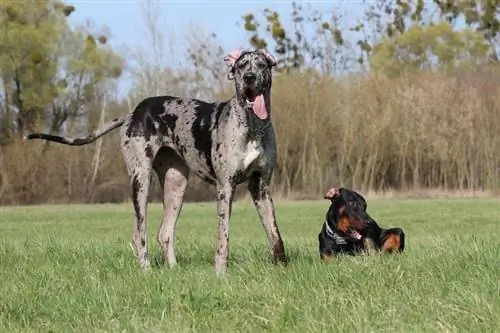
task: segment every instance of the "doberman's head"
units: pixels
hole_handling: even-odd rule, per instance
[[[367,227],[374,222],[370,215],[366,212],[367,206],[366,200],[358,193],[352,190],[344,188],[330,188],[323,197],[327,199],[331,201],[331,205],[327,213],[326,220],[330,228],[336,233],[352,241],[360,241]]]

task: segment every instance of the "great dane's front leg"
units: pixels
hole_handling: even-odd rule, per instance
[[[274,204],[271,196],[269,182],[270,176],[265,177],[258,173],[254,173],[249,180],[248,188],[252,198],[262,224],[267,234],[273,253],[274,263],[286,263],[286,257],[283,243],[276,220]]]
[[[218,223],[218,227],[217,231],[218,237],[217,247],[215,253],[215,258],[214,262],[216,274],[220,276],[225,274],[227,270],[227,266],[229,251],[229,222],[231,214],[232,202],[234,191],[234,185],[230,184],[217,185],[217,201]]]

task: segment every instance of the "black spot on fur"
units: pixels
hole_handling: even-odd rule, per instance
[[[181,157],[184,157],[185,156],[187,152],[187,148],[185,146],[181,146],[179,149],[179,155],[180,153]]]
[[[210,175],[212,179],[208,180],[207,177],[201,176],[204,180],[213,185],[216,177],[212,162],[212,144],[213,144],[211,135],[215,128],[219,126],[220,119],[228,116],[224,109],[229,106],[229,102],[211,104],[197,100],[196,102],[195,113],[196,117],[192,125],[191,130],[194,140],[194,145],[196,149],[205,162]],[[220,145],[216,148],[219,149]]]
[[[224,114],[224,110],[226,106],[229,106],[229,103],[225,102],[223,103],[219,103],[216,107],[216,115],[214,125],[214,127],[218,127],[220,123],[221,116]],[[227,122],[227,119],[226,120]]]
[[[236,185],[237,185],[241,184],[247,180],[247,175],[242,171],[237,171],[229,180],[231,184]]]
[[[141,219],[140,212],[140,208],[137,196],[138,196],[138,192],[142,189],[142,185],[141,184],[138,180],[137,175],[134,175],[132,179],[132,198],[135,211],[137,219],[139,220]]]
[[[156,129],[154,121],[150,115],[147,115],[144,120],[145,131],[144,129],[144,131],[146,139],[149,141],[151,136],[156,134]]]
[[[166,124],[171,131],[172,133],[175,129],[178,116],[174,114],[164,114],[161,118]],[[179,103],[179,100],[178,101]]]
[[[212,106],[207,103],[198,103],[195,108],[195,113],[196,117],[191,128],[191,132],[193,136],[194,140],[194,145],[199,154],[203,157],[207,166],[210,176],[215,177],[215,173],[212,162],[211,155],[212,144],[211,129],[211,118],[213,113],[209,111],[212,110]]]
[[[163,135],[167,135],[169,131],[174,131],[178,117],[177,115],[173,115],[166,112],[166,106],[174,101],[178,103],[182,103],[182,100],[173,96],[157,96],[155,97],[150,97],[143,100],[137,105],[131,117],[131,121],[125,134],[130,137],[144,136],[145,140],[150,140],[151,136],[160,134]],[[154,127],[157,123],[158,128]]]
[[[216,183],[214,179],[206,176],[205,176],[201,178],[204,179],[202,180],[208,183],[208,184],[215,185]]]
[[[85,138],[75,138],[73,142],[74,145],[78,145],[86,143],[94,139],[94,135],[90,134],[92,135],[89,135]]]
[[[154,155],[153,156],[153,151],[150,145],[147,145],[145,149],[145,153],[146,155],[149,159],[153,159]]]
[[[180,144],[180,137],[178,135],[174,135],[172,139],[172,142],[177,146],[181,145]]]
[[[209,184],[214,185],[216,184],[215,179],[207,175],[206,175],[201,171],[199,170],[194,173],[200,178],[200,179]],[[186,151],[185,147],[184,150],[185,151]]]

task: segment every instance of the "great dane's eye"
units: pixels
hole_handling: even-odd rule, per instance
[[[241,69],[245,67],[246,66],[248,62],[246,61],[242,61],[238,63],[237,67]]]
[[[268,66],[264,63],[261,62],[257,63],[257,67],[260,69],[263,69],[267,67]]]

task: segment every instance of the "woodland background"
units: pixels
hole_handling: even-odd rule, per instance
[[[273,86],[273,119],[278,139],[279,164],[274,177],[275,197],[296,199],[319,198],[326,188],[335,185],[349,186],[368,193],[496,193],[500,186],[500,40],[499,1],[403,1],[376,0],[365,2],[364,19],[353,26],[346,25],[341,15],[316,11],[314,7],[292,3],[291,25],[285,26],[279,12],[266,8],[241,16],[241,38],[253,47],[267,48],[278,60]],[[229,98],[234,91],[221,60],[229,50],[222,50],[214,33],[186,32],[187,48],[182,62],[165,67],[160,60],[168,48],[158,25],[155,4],[142,6],[149,41],[155,53],[148,57],[140,47],[129,46],[128,53],[115,50],[108,43],[108,33],[90,23],[74,29],[67,19],[78,8],[61,2],[45,0],[0,2],[0,204],[72,203],[120,202],[129,200],[130,186],[121,155],[116,131],[93,144],[81,147],[70,147],[38,141],[23,141],[23,136],[34,130],[76,136],[93,130],[104,122],[132,110],[141,99],[150,95],[173,94],[211,100]],[[213,200],[213,189],[192,176],[186,200]],[[129,92],[120,96],[117,86],[126,74],[133,81]],[[151,195],[152,201],[160,199],[161,191],[155,179]],[[238,189],[239,198],[247,193],[244,185]]]

